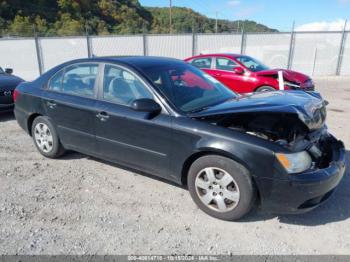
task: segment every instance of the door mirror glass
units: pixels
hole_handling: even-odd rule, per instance
[[[240,67],[236,67],[233,69],[235,73],[239,75],[243,75],[244,74],[244,70]]]
[[[145,112],[149,113],[151,118],[157,115],[161,112],[162,108],[161,107],[157,102],[152,99],[146,98],[140,98],[142,99],[137,99],[132,102],[132,109],[136,111]]]
[[[13,69],[11,68],[5,68],[5,72],[8,74],[12,74],[13,73]]]

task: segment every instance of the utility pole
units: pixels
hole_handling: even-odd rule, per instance
[[[218,13],[216,10],[215,15],[216,19],[215,20],[215,33],[218,33]]]
[[[295,27],[295,21],[293,21],[292,26],[290,38],[289,53],[288,52],[287,69],[289,69],[290,70],[292,66],[293,58],[294,49],[295,35],[295,31],[294,33]]]
[[[340,75],[341,71],[342,63],[344,52],[344,48],[345,42],[347,37],[346,36],[347,20],[345,20],[344,26],[341,39],[339,51],[337,65],[336,71],[336,75]]]
[[[172,0],[169,0],[169,32],[172,33]]]

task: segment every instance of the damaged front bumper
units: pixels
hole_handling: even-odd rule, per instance
[[[265,188],[264,192],[261,192],[261,204],[262,208],[267,209],[273,212],[284,213],[302,213],[310,210],[320,205],[328,199],[341,180],[345,172],[346,160],[344,144],[332,136],[327,137],[327,153],[330,157],[327,164],[324,168],[315,168],[299,174],[289,175],[287,179],[255,178],[258,188]]]

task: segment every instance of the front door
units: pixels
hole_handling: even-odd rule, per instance
[[[216,57],[215,65],[215,69],[212,75],[218,80],[231,89],[239,93],[254,92],[254,84],[253,79],[249,78],[244,74],[237,74],[234,70],[235,67],[241,67],[237,63],[230,59],[223,57]]]
[[[154,174],[165,177],[169,175],[169,160],[172,140],[171,117],[164,111],[160,114],[152,119],[148,119],[148,113],[133,110],[130,105],[135,99],[146,98],[154,98],[153,94],[139,77],[127,69],[119,66],[106,64],[104,68],[104,76],[100,83],[99,101],[97,103],[97,108],[95,120],[97,145],[99,154],[113,161],[141,170]]]

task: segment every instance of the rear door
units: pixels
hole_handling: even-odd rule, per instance
[[[68,148],[83,152],[94,154],[96,150],[95,131],[95,112],[97,92],[98,73],[99,63],[80,63],[71,65],[60,71],[52,77],[48,84],[47,90],[43,99],[43,103],[48,116],[52,119],[55,125],[62,143]]]
[[[171,118],[166,111],[151,119],[147,119],[148,113],[135,111],[131,108],[131,104],[135,99],[148,98],[156,99],[153,93],[143,81],[133,72],[128,69],[121,66],[106,64],[103,70],[104,76],[100,83],[99,100],[97,104],[97,110],[95,115],[97,147],[100,155],[105,157],[109,160],[118,162],[122,164],[161,176],[165,176],[169,175],[169,160],[172,142]]]
[[[190,61],[190,64],[213,76],[214,76],[215,71],[214,69],[213,58],[208,56],[209,57],[204,57],[194,58],[194,59]]]

